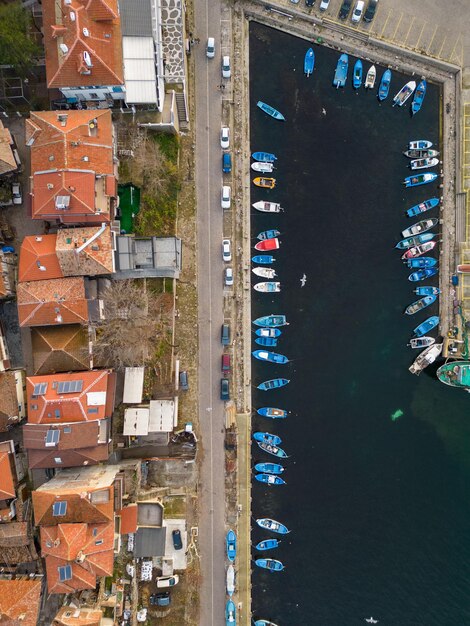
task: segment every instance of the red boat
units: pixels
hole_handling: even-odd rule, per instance
[[[427,242],[420,245],[413,247],[409,249],[403,254],[401,258],[405,260],[418,257],[430,251],[435,247],[437,242]]]
[[[269,251],[278,249],[280,247],[280,243],[278,238],[273,238],[271,239],[263,240],[258,242],[255,246],[256,251]]]

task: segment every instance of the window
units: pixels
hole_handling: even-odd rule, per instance
[[[59,580],[63,582],[63,581],[70,580],[72,577],[72,570],[71,565],[65,565],[67,566],[62,566],[58,567],[59,579]]]
[[[66,515],[67,507],[67,502],[65,501],[58,501],[54,503],[53,504],[53,516],[64,516]]]
[[[36,410],[38,409],[38,405],[36,404],[31,404],[31,408],[32,410]]]
[[[98,413],[98,407],[90,407],[89,406],[88,411],[89,414]]]
[[[57,392],[58,394],[62,394],[71,393],[81,392],[83,388],[83,380],[71,380],[67,381],[62,381],[58,383]]]
[[[116,93],[122,93],[123,91],[122,87],[118,86],[113,86],[112,89],[113,92]]]
[[[94,528],[92,532],[93,536],[97,536],[98,532],[98,529],[96,528]]]
[[[45,442],[45,446],[48,447],[55,446],[58,444],[60,435],[60,431],[58,430],[48,430],[46,434]]]
[[[61,464],[62,462],[62,461],[61,457],[54,457],[54,460],[56,464]]]
[[[95,545],[101,545],[105,542],[104,541],[103,539],[99,539],[95,541]]]
[[[60,419],[61,415],[60,410],[55,408],[54,413],[55,418]]]
[[[35,386],[34,387],[33,392],[33,397],[35,397],[40,396],[45,394],[47,390],[48,383],[44,382],[33,385]]]
[[[70,434],[72,431],[72,427],[70,426],[65,426],[63,429],[64,434]]]
[[[100,503],[109,502],[109,492],[106,488],[105,490],[99,490],[91,493],[91,502],[96,503]]]

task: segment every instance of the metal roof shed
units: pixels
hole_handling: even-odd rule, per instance
[[[176,415],[175,408],[175,400],[150,400],[149,424],[148,427],[150,433],[161,432],[171,432],[175,426]]]
[[[144,436],[148,434],[149,420],[149,408],[141,408],[133,407],[125,410],[123,434],[127,436]]]
[[[125,375],[123,395],[123,403],[128,404],[139,404],[142,402],[144,378],[145,367],[125,367]]]

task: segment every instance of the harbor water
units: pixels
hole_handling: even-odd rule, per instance
[[[377,65],[377,82],[374,91],[352,91],[354,57],[350,57],[347,87],[335,90],[332,81],[339,53],[314,44],[316,59],[314,75],[307,79],[303,73],[303,60],[310,43],[252,22],[250,28],[251,149],[276,153],[276,189],[268,191],[252,187],[251,201],[264,200],[279,201],[286,211],[274,216],[252,210],[251,231],[253,247],[258,233],[271,227],[280,230],[281,248],[273,253],[281,294],[252,293],[252,318],[273,313],[286,314],[290,325],[283,328],[275,351],[292,359],[286,366],[253,361],[253,407],[272,406],[290,410],[289,418],[273,420],[255,416],[253,429],[277,433],[290,458],[284,461],[286,486],[253,485],[253,518],[272,517],[287,525],[291,532],[273,552],[252,555],[280,559],[287,569],[271,574],[253,566],[253,617],[270,619],[280,626],[353,626],[372,616],[383,626],[450,626],[470,624],[470,396],[436,381],[434,366],[417,378],[407,371],[417,352],[406,347],[415,326],[438,311],[437,305],[413,316],[403,316],[404,307],[417,298],[395,245],[402,230],[416,221],[405,216],[406,208],[440,193],[436,184],[405,190],[401,181],[411,174],[403,151],[411,139],[428,139],[439,145],[440,90],[429,83],[423,109],[412,119],[408,105],[392,108],[392,97],[411,77],[394,71],[389,99],[380,105],[375,95],[383,68]],[[257,383],[280,376],[290,379],[288,387],[268,392],[257,391]],[[260,99],[284,113],[286,122],[275,121],[255,106]],[[253,520],[252,544],[274,535],[259,529]],[[253,462],[275,461],[253,443]],[[423,217],[438,217],[436,208]],[[364,61],[364,74],[371,63]]]

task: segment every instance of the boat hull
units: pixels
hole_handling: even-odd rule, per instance
[[[413,332],[416,337],[421,337],[434,328],[439,324],[439,316],[432,316],[423,322],[415,328]]]
[[[338,60],[333,81],[333,85],[337,88],[345,86],[347,78],[348,66],[348,55],[342,54]]]
[[[375,84],[376,76],[376,69],[374,65],[372,65],[369,69],[367,73],[365,82],[364,87],[367,89],[373,89]]]
[[[379,101],[383,101],[388,97],[389,93],[391,78],[392,75],[391,70],[387,69],[383,74],[380,83],[378,91],[378,97]]]
[[[261,101],[257,101],[257,106],[264,112],[273,118],[280,121],[285,121],[285,117],[279,111],[267,104]]]
[[[410,227],[402,231],[402,237],[406,238],[419,235],[425,233],[434,227],[438,225],[439,221],[437,218],[431,218],[433,219],[422,220],[414,224]]]
[[[254,285],[255,290],[261,293],[277,293],[281,291],[280,282],[266,281],[268,282],[261,282]]]
[[[271,463],[258,463],[255,465],[255,469],[257,472],[278,475],[282,474],[285,468],[281,465],[276,463]]]
[[[253,321],[253,324],[257,326],[264,327],[275,328],[281,326],[287,325],[286,316],[284,315],[271,315],[267,316],[263,316],[258,318]]]
[[[411,96],[416,88],[416,81],[410,81],[405,84],[395,96],[393,99],[393,106],[397,105],[401,108]]]
[[[284,355],[272,352],[261,350],[257,350],[252,353],[253,357],[259,360],[279,364],[285,364],[289,362],[288,358]]]
[[[280,245],[279,239],[276,237],[268,239],[267,239],[260,241],[254,246],[255,250],[260,251],[269,251],[279,249]]]
[[[264,231],[261,232],[257,235],[257,239],[261,241],[278,237],[279,234],[280,236],[280,231],[279,231],[275,229],[271,229]]]
[[[418,356],[409,368],[409,370],[412,374],[419,375],[421,371],[433,363],[440,355],[442,351],[443,343],[439,344],[435,344],[428,347],[424,350]]]
[[[411,150],[423,150],[430,149],[433,145],[431,141],[425,140],[414,140],[409,142],[408,149]]]
[[[279,213],[283,210],[279,203],[277,203],[266,201],[258,201],[252,204],[253,208],[261,212],[270,213]]]
[[[286,410],[273,407],[263,407],[259,409],[258,408],[257,413],[262,416],[275,419],[278,418],[286,418],[288,414]]]
[[[437,259],[430,257],[421,257],[414,259],[408,259],[407,264],[408,268],[413,269],[417,268],[420,269],[424,269],[431,268],[437,265]]]
[[[225,612],[225,616],[226,626],[236,626],[236,608],[234,603],[232,600],[228,600],[226,604]]]
[[[313,48],[309,48],[306,53],[304,60],[304,73],[306,74],[307,78],[313,73],[315,61],[315,56]]]
[[[415,92],[411,106],[412,115],[415,115],[421,109],[424,99],[426,92],[427,85],[426,80],[421,80]]]
[[[437,371],[437,376],[440,381],[450,386],[466,389],[470,388],[470,361],[462,361],[458,362],[447,363],[441,366]]]
[[[278,486],[279,485],[285,485],[286,483],[283,479],[278,476],[277,476],[270,474],[266,474],[263,473],[255,475],[255,479],[259,482],[269,485],[269,486],[274,485]]]
[[[362,62],[359,58],[355,63],[353,73],[353,87],[354,89],[358,89],[361,87],[362,83],[362,75],[363,69]]]
[[[290,531],[286,526],[276,520],[269,518],[259,518],[255,521],[260,527],[275,533],[280,534],[288,534]]]
[[[262,346],[267,347],[276,347],[277,345],[278,340],[277,338],[269,337],[258,337],[255,339],[255,343]]]
[[[276,338],[280,336],[282,332],[280,329],[276,328],[260,328],[255,331],[256,335],[260,337],[265,337]]]
[[[287,453],[283,449],[269,443],[262,441],[257,441],[257,444],[260,449],[269,454],[278,458],[288,458]]]
[[[408,345],[413,349],[419,349],[430,346],[431,345],[435,343],[435,338],[423,336],[424,337],[417,338],[413,338],[411,339],[409,344]]]
[[[432,209],[438,205],[440,201],[436,196],[432,198],[428,199],[421,203],[413,206],[407,210],[408,217],[413,217]]]
[[[280,388],[290,383],[288,379],[279,378],[277,379],[273,379],[260,383],[257,388],[264,391],[268,391]]]
[[[263,540],[258,543],[255,547],[256,550],[260,551],[264,551],[272,549],[279,547],[280,543],[281,542],[276,539],[266,539],[268,540]]]
[[[283,440],[279,436],[266,432],[258,432],[253,433],[253,440],[260,442],[266,442],[270,444],[275,446],[281,444]]]
[[[272,572],[277,571],[281,571],[285,568],[281,561],[274,559],[256,559],[255,562],[256,565],[261,568],[266,569]]]
[[[415,272],[411,273],[407,279],[413,282],[417,282],[432,277],[438,273],[438,268],[427,268],[425,269],[420,269]]]
[[[236,557],[236,533],[232,530],[228,530],[226,537],[226,549],[227,557],[230,562],[234,561]]]
[[[431,183],[436,180],[438,175],[432,172],[425,172],[425,173],[413,175],[405,178],[404,183],[406,187],[414,187],[423,185]]]
[[[427,307],[433,304],[436,300],[438,296],[432,295],[428,295],[414,302],[408,306],[405,310],[405,314],[409,315],[413,315]]]
[[[401,240],[396,246],[396,248],[404,250],[408,248],[422,244],[426,242],[429,242],[437,235],[430,233],[426,234],[414,235]]]
[[[272,189],[274,188],[276,184],[276,180],[275,178],[267,177],[257,177],[253,179],[253,184],[256,186],[263,188]]]
[[[402,259],[406,260],[409,259],[416,258],[433,250],[437,244],[436,242],[429,241],[414,247],[410,248],[402,255]]]
[[[439,288],[431,286],[420,286],[422,287],[417,287],[414,291],[416,294],[421,296],[434,295],[438,296],[441,292]]]
[[[261,162],[266,162],[268,163],[273,162],[278,159],[277,158],[274,153],[270,153],[259,151],[260,152],[255,152],[252,154],[252,158],[256,161]]]
[[[275,258],[271,255],[256,255],[251,259],[253,263],[262,264],[270,264],[274,262]]]

